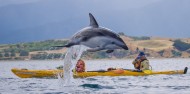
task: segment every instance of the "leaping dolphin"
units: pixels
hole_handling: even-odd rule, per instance
[[[73,36],[67,44],[63,46],[53,46],[56,47],[70,47],[74,45],[83,45],[88,47],[91,48],[86,51],[93,52],[103,50],[108,50],[105,52],[110,53],[114,51],[114,49],[123,49],[128,50],[128,48],[126,44],[124,42],[119,36],[120,35],[116,34],[109,29],[102,27],[100,27],[95,19],[91,13],[89,13],[90,20],[90,24],[89,26],[82,29],[80,31],[73,35]]]

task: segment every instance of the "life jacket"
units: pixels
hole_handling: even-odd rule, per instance
[[[143,62],[143,61],[148,59],[143,59],[144,60],[137,61],[136,62],[135,64],[134,62],[134,67],[139,70],[140,70],[141,62]]]

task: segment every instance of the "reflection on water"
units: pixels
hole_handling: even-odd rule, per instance
[[[75,83],[71,85],[67,86],[61,85],[64,84],[60,82],[60,79],[35,79],[37,78],[22,79],[15,76],[10,70],[14,67],[20,68],[37,69],[56,69],[54,68],[64,63],[61,61],[53,61],[0,61],[0,93],[4,94],[29,94],[27,93],[34,94],[57,94],[66,93],[89,94],[105,93],[124,94],[128,93],[128,94],[132,93],[132,94],[136,93],[155,94],[163,94],[167,93],[174,94],[190,94],[190,70],[187,74],[181,75],[161,75],[141,76],[131,76],[109,77],[100,77],[80,78],[74,79]],[[109,67],[118,67],[131,69],[134,66],[131,64],[132,60],[130,58],[125,60],[85,60],[87,70],[93,70],[106,69]],[[154,70],[171,70],[184,69],[186,66],[190,68],[190,59],[150,59],[150,62]]]
[[[84,84],[80,86],[84,88],[95,89],[115,89],[111,86],[102,86],[98,84]]]

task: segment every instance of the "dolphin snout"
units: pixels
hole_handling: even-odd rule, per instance
[[[124,48],[122,49],[128,50],[128,49],[127,45],[123,42],[117,42],[116,45],[120,47],[118,48]]]
[[[125,45],[123,45],[122,48],[126,50],[128,50],[128,47]]]

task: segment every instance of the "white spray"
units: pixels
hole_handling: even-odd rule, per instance
[[[82,45],[76,45],[74,46],[73,46],[69,48],[68,49],[64,59],[64,64],[63,68],[64,72],[64,78],[63,76],[64,84],[65,86],[70,85],[73,78],[73,75],[72,70],[76,64],[77,62],[81,57],[83,52],[87,50],[87,47]]]

